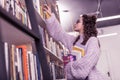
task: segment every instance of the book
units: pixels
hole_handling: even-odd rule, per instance
[[[28,70],[29,71],[28,67],[27,54],[27,49],[26,45],[19,45],[21,46],[17,46],[17,48],[21,48],[22,50],[22,56],[23,66],[23,70],[24,80],[28,80],[29,79],[28,75],[29,77],[28,72],[29,74]]]
[[[41,72],[41,67],[39,59],[38,54],[36,54],[36,60],[37,68],[38,80],[41,80],[42,74],[41,75],[42,70]]]
[[[18,59],[18,68],[19,76],[20,80],[23,80],[23,64],[22,53],[22,49],[20,48],[18,48],[18,55],[17,53]]]
[[[10,68],[9,63],[9,50],[8,43],[6,42],[4,42],[4,47],[5,57],[6,69],[7,75],[9,78],[9,66]]]
[[[73,46],[72,48],[72,52],[71,53],[76,56],[76,60],[77,60],[84,56],[85,55],[84,48],[76,46]]]
[[[0,6],[3,8],[5,8],[5,0],[0,0]]]
[[[37,66],[36,55],[34,53],[33,57],[34,61],[34,65],[35,75],[35,80],[39,80],[38,79]]]
[[[36,11],[40,14],[40,0],[33,0],[34,7]]]
[[[6,67],[6,71],[8,72],[9,71],[8,68],[9,67],[8,64],[8,43],[6,42],[4,42],[4,49],[5,55]]]
[[[35,71],[34,62],[34,58],[33,54],[30,54],[30,62],[31,70],[30,68],[31,72],[31,80],[35,80]]]
[[[11,58],[10,56],[11,60],[10,59],[11,62],[10,63],[12,64],[10,65],[11,67],[11,78],[12,80],[16,80],[16,76],[15,67],[15,45],[12,44],[11,47]]]

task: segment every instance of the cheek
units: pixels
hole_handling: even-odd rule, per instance
[[[77,27],[79,29],[83,29],[83,25],[82,24],[78,24]]]
[[[82,30],[84,28],[82,24],[81,27]]]

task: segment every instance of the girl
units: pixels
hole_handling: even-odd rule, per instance
[[[84,15],[80,16],[80,17],[77,21],[73,29],[81,34],[77,37],[75,37],[66,33],[62,28],[58,21],[53,13],[51,13],[50,8],[47,6],[43,8],[46,12],[46,19],[45,21],[47,26],[46,27],[51,37],[52,37],[57,41],[59,41],[63,43],[68,49],[71,54],[76,54],[77,56],[77,60],[75,61],[70,62],[65,66],[65,70],[67,75],[67,80],[108,80],[105,76],[100,73],[96,68],[96,65],[98,61],[100,54],[100,47],[99,42],[97,36],[97,31],[95,26],[96,24],[96,17],[93,15]]]

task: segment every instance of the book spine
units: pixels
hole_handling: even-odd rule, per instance
[[[12,59],[11,65],[12,69],[11,67],[12,71],[11,69],[12,75],[12,80],[16,80],[16,79],[15,66],[15,55],[14,57],[15,53],[15,45],[11,45],[11,49],[12,47],[11,52],[11,61]]]
[[[5,0],[0,0],[0,6],[3,8],[5,8]]]
[[[7,76],[9,76],[9,56],[8,53],[9,55],[8,48],[8,43],[6,42],[4,42],[4,46],[5,58],[6,68]]]
[[[40,64],[38,54],[36,54],[36,58],[37,68],[38,80],[41,80],[41,75]]]
[[[34,56],[34,63],[35,75],[35,80],[38,80],[37,68],[37,64],[35,63],[37,63],[36,59],[36,55],[34,54],[33,58]]]

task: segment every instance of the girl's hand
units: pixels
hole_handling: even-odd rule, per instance
[[[45,11],[46,19],[50,18],[52,13],[51,12],[50,6],[49,8],[46,4],[43,6],[43,10]]]

